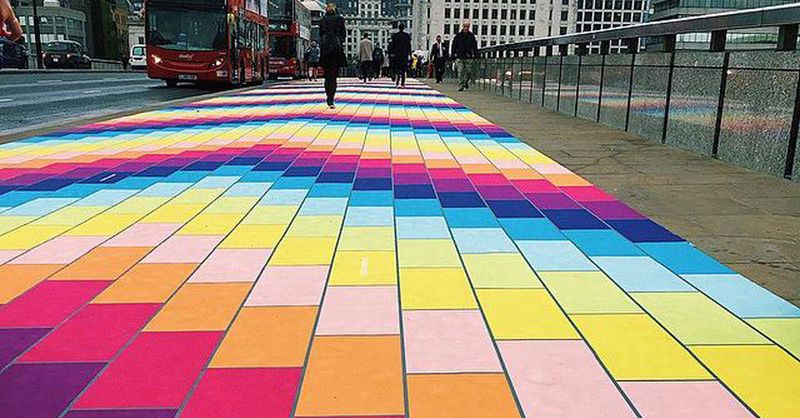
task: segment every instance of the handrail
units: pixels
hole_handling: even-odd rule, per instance
[[[655,37],[697,32],[712,32],[739,29],[746,29],[766,27],[778,27],[800,24],[800,3],[789,4],[759,8],[726,12],[661,21],[637,24],[593,31],[553,36],[506,44],[492,46],[479,49],[480,54],[501,51],[519,51],[542,47],[574,44],[578,45],[593,42],[646,37]]]

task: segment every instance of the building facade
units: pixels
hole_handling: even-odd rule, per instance
[[[409,32],[412,24],[412,0],[333,0],[339,12],[346,20],[347,34],[345,45],[345,52],[351,61],[357,59],[358,44],[364,34],[369,36],[374,45],[386,48],[393,33],[401,22],[405,24]]]
[[[576,0],[416,0],[414,4],[414,28],[413,35],[418,49],[429,50],[437,35],[441,35],[444,42],[449,45],[464,21],[471,21],[472,31],[476,36],[479,47],[485,47],[574,32],[576,19]]]
[[[575,32],[586,32],[612,28],[639,23],[647,21],[648,13],[648,0],[577,0],[577,15]],[[626,47],[618,41],[613,41],[610,46],[610,52],[615,53]],[[600,48],[598,43],[591,43],[589,47],[589,53],[598,53]]]
[[[796,3],[798,0],[651,0],[652,15],[651,20],[657,21],[715,13]],[[777,40],[777,31],[771,28],[731,31],[726,35],[729,48],[751,49],[756,48],[771,48]],[[691,33],[679,35],[676,40],[676,49],[698,49],[708,47],[710,40],[710,33]],[[659,44],[648,44],[648,49],[652,46],[658,48]]]
[[[87,17],[83,12],[63,7],[57,2],[47,1],[37,8],[40,21],[40,39],[43,46],[52,41],[63,40],[75,41],[86,47],[87,43]],[[35,51],[34,26],[33,10],[31,6],[17,6],[15,10],[25,36],[26,45],[30,51]]]
[[[375,46],[380,46],[385,49],[391,37],[393,17],[387,14],[384,10],[384,2],[380,0],[360,0],[357,2],[358,8],[354,14],[345,14],[347,33],[347,38],[345,44],[345,51],[349,59],[353,60],[357,59],[358,49],[358,45],[364,34],[368,35]]]

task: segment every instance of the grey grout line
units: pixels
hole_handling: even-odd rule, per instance
[[[337,141],[326,161],[315,178],[315,183],[307,190],[302,202],[290,221],[286,226],[284,233],[270,253],[265,262],[236,311],[229,322],[225,330],[222,331],[221,337],[212,351],[176,413],[176,417],[181,416],[201,382],[207,371],[211,362],[221,346],[226,336],[246,304],[249,297],[255,288],[259,279],[269,264],[269,262],[280,244],[286,236],[292,224],[298,216],[313,187],[327,162],[339,142]],[[290,164],[289,168],[306,152],[307,148]],[[248,211],[248,215],[258,205],[257,203]],[[304,122],[295,133],[308,124]],[[279,179],[284,177],[286,170],[284,170]],[[236,226],[240,224],[247,215],[245,215]],[[316,134],[322,133],[322,129]],[[235,226],[229,233],[235,229]]]
[[[347,212],[349,209],[349,201],[353,191],[352,187],[347,198],[347,204],[340,223],[335,245],[331,257],[323,289],[317,309],[316,315],[307,347],[295,395],[293,400],[291,412],[291,417],[295,417],[302,393],[303,385],[307,371],[320,318],[331,275],[333,270],[333,264],[335,260],[337,251],[346,219]],[[367,131],[364,135],[364,139],[359,152],[359,158],[354,175],[352,185],[354,186],[358,169],[360,165],[360,157],[363,151],[366,140]],[[360,107],[360,104],[349,104],[346,106],[340,106],[338,114],[349,106],[355,106]],[[348,128],[345,126],[340,137],[344,135]]]
[[[119,232],[109,236],[103,241],[73,261],[63,266],[49,275],[38,283],[8,302],[4,305],[0,305],[0,311],[9,304],[26,293],[40,286],[57,273],[65,269],[73,263],[79,260],[84,255],[101,246],[129,228],[141,222],[141,220],[170,202],[178,196],[198,183],[201,179],[194,182],[177,194],[169,198],[150,211],[144,214],[133,223]],[[13,359],[8,362],[6,366],[0,369],[0,373],[11,367],[17,360],[32,349],[36,345],[58,329],[62,325],[74,316],[92,301],[93,297],[82,304],[58,324],[50,329],[50,330]],[[65,233],[82,225],[95,217],[107,212],[110,209],[126,201],[122,201],[97,214],[74,226],[51,240],[61,236]],[[146,254],[130,267],[124,271],[115,280],[108,280],[111,282],[115,281],[128,272],[159,245],[156,245]],[[152,186],[151,184],[128,198],[133,197]],[[165,242],[168,237],[161,241],[161,243]],[[170,235],[174,235],[177,230]],[[72,280],[76,282],[82,280]]]

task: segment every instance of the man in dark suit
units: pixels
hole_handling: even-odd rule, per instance
[[[394,33],[391,38],[391,47],[392,67],[396,78],[395,79],[396,87],[404,87],[405,83],[406,75],[408,68],[408,63],[412,53],[411,46],[411,40],[410,35],[405,32],[405,26],[403,22],[398,25],[398,32]]]
[[[435,75],[436,83],[440,83],[442,82],[445,69],[446,61],[448,57],[448,53],[447,49],[442,42],[442,38],[441,35],[437,35],[436,40],[431,49],[430,56],[431,62],[433,63]]]

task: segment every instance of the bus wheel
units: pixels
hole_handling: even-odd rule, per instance
[[[166,86],[170,88],[176,88],[178,83],[177,80],[169,79],[168,80],[164,80],[166,84]]]

